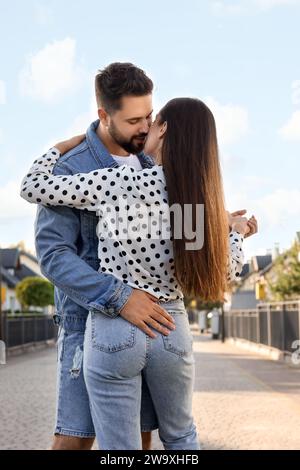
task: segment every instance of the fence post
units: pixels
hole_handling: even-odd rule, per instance
[[[282,303],[281,318],[281,332],[282,336],[281,341],[281,347],[282,351],[285,351],[285,315],[286,307],[285,303]]]
[[[6,316],[3,311],[0,317],[0,324],[1,322],[0,329],[0,340],[6,342],[6,322],[5,320]]]
[[[221,338],[222,342],[225,342],[225,319],[224,304],[222,304],[221,309],[221,336],[222,334]]]
[[[300,299],[298,302],[298,318],[299,334],[299,338],[298,338],[300,342]]]
[[[3,316],[3,324],[4,340],[6,344],[6,347],[10,346],[9,345],[9,334],[8,325],[7,314],[6,312]]]
[[[267,328],[268,342],[268,346],[271,347],[271,308],[270,304],[268,304],[267,309]]]
[[[298,302],[298,320],[299,334],[299,338],[298,338],[300,342],[300,299]]]
[[[261,343],[260,338],[260,310],[258,304],[256,308],[257,312],[257,343],[259,344]]]
[[[37,343],[37,319],[35,315],[34,318],[34,343]]]
[[[22,317],[21,320],[21,345],[23,346],[25,343],[25,328],[24,317]]]
[[[47,342],[48,339],[48,316],[46,317],[44,317],[44,335]]]

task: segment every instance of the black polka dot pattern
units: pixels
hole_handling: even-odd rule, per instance
[[[174,275],[173,247],[170,227],[168,199],[163,167],[155,165],[149,169],[138,170],[126,164],[116,168],[105,168],[85,174],[77,174],[63,177],[53,175],[53,168],[61,154],[56,148],[52,148],[43,157],[35,161],[21,184],[21,197],[32,203],[40,203],[48,206],[63,205],[73,208],[96,211],[99,216],[97,231],[99,242],[98,251],[102,273],[109,273],[133,287],[145,290],[162,301],[182,299],[183,295]],[[237,232],[230,232],[229,247],[228,280],[235,280],[239,275],[243,266],[242,236]],[[165,231],[160,228],[165,227]]]
[[[230,253],[228,265],[227,276],[227,281],[231,282],[237,279],[240,275],[243,267],[244,261],[244,255],[242,247],[244,237],[238,232],[231,231],[229,235],[229,253]]]

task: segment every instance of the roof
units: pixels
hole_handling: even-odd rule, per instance
[[[15,271],[15,273],[16,277],[20,280],[24,279],[26,277],[39,277],[36,272],[35,272],[25,265],[21,263],[21,267]]]
[[[249,273],[250,269],[250,267],[249,263],[245,263],[243,266],[242,270],[239,277],[241,278],[245,276]]]
[[[1,274],[3,280],[7,285],[10,288],[15,288],[19,281],[19,279],[13,275],[8,272],[5,268],[0,266]]]
[[[262,270],[272,263],[272,255],[270,254],[266,255],[264,255],[256,256],[252,257],[252,261],[253,267],[256,272]]]
[[[12,268],[16,269],[18,267],[19,261],[19,249],[17,248],[11,248],[7,249],[0,249],[0,265],[7,269]]]
[[[18,283],[22,280],[27,277],[39,277],[38,274],[25,265],[20,263],[20,254],[25,255],[33,261],[37,261],[34,256],[23,251],[21,251],[17,248],[12,248],[10,249],[0,249],[0,265],[1,273],[3,280],[8,286],[10,288],[15,288]],[[10,268],[14,270],[14,275],[9,272]]]

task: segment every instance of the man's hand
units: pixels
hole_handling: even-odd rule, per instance
[[[80,134],[82,135],[75,136],[67,140],[57,143],[57,144],[53,146],[58,149],[61,154],[62,155],[66,153],[72,149],[77,146],[84,140],[86,136],[85,134]]]
[[[252,215],[250,219],[249,218],[247,224],[249,228],[249,229],[245,235],[245,239],[246,238],[258,232],[258,224],[256,219],[254,215]],[[235,218],[239,217],[244,218],[242,217],[246,214],[247,210],[239,210],[231,213],[230,214],[227,210],[229,227],[231,228],[233,223],[234,219]],[[235,219],[236,223],[238,219]]]
[[[170,331],[175,329],[174,318],[156,303],[157,299],[151,295],[141,290],[134,289],[125,305],[120,312],[120,315],[129,322],[135,325],[152,338],[156,338],[157,335],[152,331],[150,327],[165,335],[169,335]]]

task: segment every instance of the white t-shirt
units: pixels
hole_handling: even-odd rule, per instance
[[[137,156],[133,154],[132,154],[128,156],[123,156],[111,155],[114,159],[120,166],[124,165],[128,165],[134,167],[137,171],[142,170],[142,166]]]

